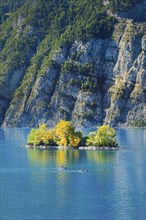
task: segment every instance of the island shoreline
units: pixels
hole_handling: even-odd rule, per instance
[[[21,146],[27,148],[32,149],[36,149],[45,150],[50,149],[65,150],[69,150],[67,149],[76,150],[88,150],[92,151],[101,150],[119,150],[120,148],[119,146],[115,147],[105,146],[98,147],[92,146],[81,146],[77,147],[65,146],[48,146],[42,145],[36,146],[27,144],[25,145]]]

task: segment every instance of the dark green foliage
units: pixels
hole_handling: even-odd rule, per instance
[[[82,137],[81,144],[81,146],[85,146],[88,138],[88,136],[84,136],[86,137]]]
[[[94,79],[90,77],[88,77],[86,81],[82,84],[81,89],[82,87],[82,90],[90,92],[94,92],[97,91],[97,84],[95,80],[96,79]]]
[[[69,1],[61,0],[54,0],[50,1],[46,0],[37,0],[33,1],[25,0],[20,1],[8,0],[9,1],[0,0],[1,4],[0,9],[1,13],[1,21],[3,21],[0,27],[0,75],[2,76],[11,71],[11,72],[22,67],[25,74],[26,69],[31,69],[31,75],[42,75],[51,64],[52,66],[52,56],[57,48],[66,46],[69,48],[72,43],[76,40],[81,40],[85,41],[91,38],[108,38],[111,36],[114,25],[114,19],[106,14],[105,8],[100,0],[93,1],[81,0],[67,0]],[[88,66],[70,64],[70,68],[73,68],[80,73],[88,74],[90,71]],[[8,11],[10,16],[6,19],[2,18]]]
[[[68,61],[67,61],[63,64],[62,69],[62,73],[69,72],[71,72],[83,75],[90,75],[92,71],[92,65],[88,64],[80,64],[79,62],[75,62],[70,60]]]
[[[132,125],[130,122],[129,124],[130,126],[137,127],[146,127],[146,121],[144,119],[142,120],[143,119],[139,120],[141,119],[133,121]]]
[[[103,1],[99,0],[92,1],[86,0],[45,0],[37,0],[33,1],[25,0],[0,0],[0,18],[2,23],[0,27],[0,60],[2,61],[1,70],[8,69],[14,70],[19,68],[24,65],[25,65],[24,69],[32,63],[31,59],[33,55],[37,53],[35,61],[37,66],[39,61],[40,70],[44,70],[45,66],[50,65],[51,56],[57,47],[69,46],[76,40],[81,40],[86,41],[92,38],[101,38],[105,39],[111,37],[113,30],[115,21],[113,17],[109,16],[106,11],[108,9],[103,5]],[[112,0],[109,7],[113,8],[117,11],[117,7],[125,9],[126,5],[130,5],[129,0]],[[43,49],[41,47],[37,48],[37,47],[42,41]],[[133,0],[132,3],[137,2],[137,0]],[[115,9],[114,7],[115,1],[116,3]],[[78,70],[80,71],[78,66]]]
[[[26,2],[26,0],[0,0],[0,24],[4,21],[10,16],[12,12],[14,12]]]
[[[142,2],[144,0],[110,0],[110,4],[109,6],[112,10],[114,12],[120,12],[125,11],[133,7],[138,3]]]

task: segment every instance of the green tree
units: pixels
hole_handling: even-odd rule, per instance
[[[112,146],[117,146],[117,141],[115,137],[116,135],[114,129],[107,125],[103,125],[105,126],[100,126],[97,131],[98,132],[91,132],[89,133],[88,138],[86,142],[87,145],[100,146],[109,146],[114,147]]]
[[[46,124],[42,124],[39,128],[38,130],[34,129],[31,130],[29,135],[28,136],[28,142],[29,144],[33,144],[34,146],[41,145],[41,144],[44,145],[51,145],[55,144],[56,145],[57,138],[56,137],[55,129],[50,129],[48,130],[46,126]]]

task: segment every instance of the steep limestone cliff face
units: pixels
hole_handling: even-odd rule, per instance
[[[1,119],[2,126],[36,126],[41,123],[45,122],[49,126],[55,125],[60,119],[72,120],[75,126],[86,126],[90,127],[105,123],[111,124],[115,126],[120,125],[142,126],[146,125],[146,34],[145,23],[140,23],[128,22],[125,20],[116,24],[112,39],[91,39],[87,42],[80,41],[76,41],[71,45],[58,48],[52,54],[52,62],[39,74],[35,75],[31,74],[31,66],[26,73],[20,85],[18,82],[19,81],[13,72],[13,79],[7,79],[8,84],[5,90],[3,86],[0,94],[7,94],[11,101],[10,103],[2,97],[1,102],[1,113],[3,116]],[[7,87],[12,88],[8,91],[15,90],[13,87],[18,87],[13,96],[7,93]],[[20,79],[24,72],[23,67],[19,75]],[[2,110],[7,108],[7,112]]]
[[[113,73],[115,77],[115,81],[114,85],[110,88],[109,92],[111,97],[111,103],[110,107],[106,112],[106,119],[105,117],[106,122],[113,123],[114,125],[118,123],[126,123],[129,125],[137,126],[145,123],[146,107],[146,56],[145,58],[146,50],[146,36],[141,33],[142,26],[140,24],[138,25],[128,24],[125,29],[124,34],[123,34],[119,43],[119,52],[116,64],[114,68]]]

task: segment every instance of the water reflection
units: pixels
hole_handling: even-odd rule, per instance
[[[78,160],[79,156],[79,151],[77,150],[57,150],[56,153],[55,158],[56,156],[56,164],[60,166],[60,165],[64,164],[68,165],[66,164],[74,163]]]
[[[51,154],[47,154],[49,153],[45,150],[32,149],[28,149],[27,151],[27,155],[30,162],[34,164],[35,162],[35,164],[39,163],[39,165],[45,166],[48,162],[52,160],[52,156]]]
[[[52,162],[56,162],[57,167],[58,166],[65,165],[72,163],[74,163],[78,160],[79,156],[79,151],[77,150],[44,150],[32,149],[28,149],[27,151],[27,155],[30,162],[34,164],[34,163],[38,164],[38,163],[43,166],[44,166]]]
[[[56,162],[56,166],[75,164],[79,161],[77,160],[88,160],[95,163],[100,164],[105,164],[113,162],[115,160],[116,152],[117,151],[88,151],[70,150],[44,150],[32,149],[28,149],[27,152],[28,158],[31,163],[38,163],[42,166],[46,166],[48,164]]]
[[[105,150],[107,151],[95,151],[97,152],[93,151],[87,151],[86,153],[88,161],[89,160],[95,163],[101,164],[105,164],[113,162],[115,159],[116,153],[118,152],[113,151],[109,151]]]
[[[1,213],[2,219],[64,219],[68,216],[72,216],[76,219],[106,219],[110,220],[119,219],[126,219],[130,220],[135,219],[146,219],[145,210],[145,206],[146,202],[145,197],[146,192],[145,177],[146,170],[145,166],[146,140],[146,129],[117,129],[117,133],[119,144],[123,149],[116,151],[103,151],[69,150],[46,150],[26,149],[19,146],[27,142],[28,129],[24,129],[24,135],[22,132],[23,129],[9,129],[4,130],[0,129],[1,159],[0,163],[1,177]],[[83,174],[77,171],[82,168],[88,168],[89,172]],[[58,169],[62,165],[68,166],[68,170],[63,172]]]

